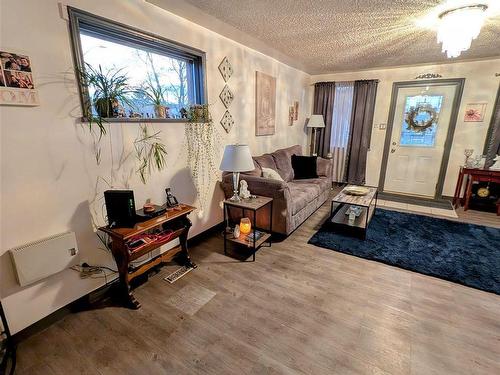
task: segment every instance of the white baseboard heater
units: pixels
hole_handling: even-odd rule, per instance
[[[52,275],[64,270],[79,263],[78,248],[74,231],[60,234],[26,244],[10,250],[11,257],[18,281],[21,286],[28,285]]]

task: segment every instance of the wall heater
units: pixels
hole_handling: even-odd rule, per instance
[[[58,235],[32,242],[27,244],[10,250],[10,252],[19,285],[24,286],[30,284],[66,269],[79,263],[78,249],[75,232],[67,232]]]

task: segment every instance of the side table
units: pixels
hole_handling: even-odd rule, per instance
[[[225,225],[224,232],[224,254],[227,254],[227,245],[228,241],[238,245],[243,245],[252,248],[253,256],[253,261],[255,261],[255,254],[258,249],[266,244],[269,248],[273,242],[271,241],[272,231],[273,199],[268,197],[258,196],[254,198],[243,199],[240,201],[223,200],[224,220]],[[233,238],[232,233],[228,235],[227,230],[228,227],[233,227],[239,223],[235,221],[231,222],[228,211],[231,208],[241,209],[242,213],[242,217],[246,217],[244,212],[249,211],[253,212],[252,228],[253,240],[250,245],[246,239],[246,235],[242,234],[237,238]],[[257,211],[269,205],[270,206],[269,221],[269,225],[267,229],[257,227]],[[258,239],[255,239],[255,231],[256,229],[264,233],[264,235]]]

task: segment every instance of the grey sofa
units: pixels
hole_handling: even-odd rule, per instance
[[[273,215],[272,220],[273,232],[288,235],[301,224],[328,199],[332,183],[332,165],[330,160],[317,157],[317,169],[319,178],[311,179],[294,180],[294,174],[291,162],[291,155],[302,155],[302,146],[296,145],[285,149],[280,149],[269,154],[253,157],[255,168],[252,172],[240,173],[240,180],[247,180],[249,191],[254,194],[273,198]],[[221,184],[224,193],[227,198],[233,195],[232,173],[224,173]],[[284,181],[262,178],[262,167],[273,169],[278,172]],[[258,211],[257,224],[265,229],[268,225],[269,212]]]

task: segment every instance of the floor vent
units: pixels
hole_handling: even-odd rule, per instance
[[[178,269],[163,279],[166,281],[170,283],[173,283],[188,273],[193,269],[192,267],[182,266],[182,267]]]

